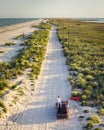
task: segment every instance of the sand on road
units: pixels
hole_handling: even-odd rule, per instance
[[[70,104],[71,117],[67,120],[57,120],[56,115],[56,110],[55,105],[57,97],[59,94],[61,96],[62,100],[68,100],[71,95],[71,86],[68,80],[68,70],[65,61],[66,60],[63,54],[61,45],[58,39],[57,34],[57,27],[54,27],[51,32],[50,35],[50,39],[48,44],[47,47],[46,55],[44,61],[42,65],[41,72],[39,79],[36,82],[35,87],[35,91],[32,96],[32,97],[26,105],[27,106],[23,106],[23,110],[15,113],[12,115],[7,119],[7,123],[5,127],[6,130],[82,130],[81,125],[78,119],[78,109],[76,105],[78,105],[73,101],[71,101]]]

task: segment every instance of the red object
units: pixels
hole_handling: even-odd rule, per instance
[[[78,97],[71,97],[70,100],[72,100],[77,101],[81,98],[77,96]]]

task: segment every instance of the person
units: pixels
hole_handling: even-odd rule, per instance
[[[61,97],[59,95],[57,98],[57,106],[59,110],[59,112],[62,106]]]
[[[66,101],[66,107],[69,108],[69,101]]]
[[[70,111],[69,107],[70,109],[69,101],[66,101],[66,106],[68,115],[68,119],[71,114]]]

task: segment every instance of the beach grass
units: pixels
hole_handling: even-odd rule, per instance
[[[57,26],[58,26],[57,32],[58,30],[58,35],[60,42],[61,42],[64,54],[67,58],[66,64],[68,65],[70,76],[69,75],[69,80],[71,83],[73,87],[72,89],[74,90],[79,89],[81,93],[80,94],[82,105],[87,105],[104,107],[104,24],[102,23],[91,23],[83,22],[78,20],[70,19],[66,19],[62,18],[64,19],[49,19],[51,23]]]
[[[44,59],[45,54],[47,45],[49,38],[50,30],[48,29],[42,29],[34,31],[26,40],[26,42],[24,38],[24,41],[23,48],[19,50],[17,55],[15,57],[14,56],[10,62],[1,62],[0,65],[0,98],[2,98],[6,93],[8,89],[8,91],[10,90],[12,91],[17,88],[18,84],[19,83],[13,84],[15,85],[10,85],[10,81],[19,78],[17,77],[23,75],[23,73],[26,69],[31,68],[31,70],[29,74],[31,80],[33,80],[37,79],[40,73],[42,63]],[[25,95],[24,90],[21,89],[23,88],[19,88],[18,91],[18,95],[22,96]],[[16,104],[19,100],[18,96],[14,96],[13,103],[15,103]],[[9,42],[5,44],[9,46],[14,45],[10,42]],[[4,107],[3,102],[0,102],[0,107]],[[19,35],[18,38],[19,39],[23,37],[23,35]],[[4,108],[3,111],[6,112],[7,112],[6,108]],[[50,26],[51,28],[51,25],[45,25],[46,28],[46,26],[48,27]],[[0,112],[0,117],[2,116],[2,112]],[[41,27],[41,24],[40,25]]]

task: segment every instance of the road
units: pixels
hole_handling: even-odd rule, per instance
[[[23,110],[13,115],[12,115],[8,118],[8,122],[11,122],[11,125],[10,123],[5,126],[6,129],[4,130],[82,130],[80,123],[78,119],[78,113],[79,113],[78,109],[79,109],[76,103],[77,102],[71,101],[70,104],[71,115],[70,119],[66,120],[57,120],[56,115],[56,111],[55,106],[56,100],[58,95],[61,96],[62,100],[66,100],[70,97],[71,93],[71,86],[68,80],[68,70],[65,61],[66,60],[63,54],[61,45],[58,39],[56,30],[57,28],[58,27],[54,27],[51,32],[50,34],[50,38],[47,48],[45,59],[42,65],[40,77],[39,78],[35,85],[35,92],[33,95],[32,99],[28,102],[26,106],[23,107]]]

